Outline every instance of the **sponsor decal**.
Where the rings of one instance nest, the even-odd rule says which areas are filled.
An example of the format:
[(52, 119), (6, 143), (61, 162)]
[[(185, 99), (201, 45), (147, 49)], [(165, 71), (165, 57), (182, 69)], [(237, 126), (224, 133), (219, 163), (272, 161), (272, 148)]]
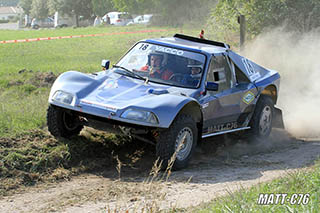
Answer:
[(249, 104), (255, 99), (255, 98), (254, 94), (250, 91), (248, 92), (244, 95), (243, 99), (242, 99), (244, 103)]
[(209, 103), (205, 103), (202, 105), (202, 109), (204, 109), (208, 107), (209, 105)]
[(254, 81), (260, 77), (260, 73), (254, 69), (253, 65), (248, 59), (244, 58), (242, 58), (242, 62), (250, 79), (252, 81)]
[(160, 46), (156, 46), (156, 51), (158, 51), (172, 54), (181, 56), (182, 55), (185, 53), (183, 52), (185, 51), (181, 50), (170, 48)]
[(234, 129), (238, 127), (237, 122), (228, 122), (230, 123), (221, 124), (208, 127), (208, 132), (216, 132), (229, 130)]

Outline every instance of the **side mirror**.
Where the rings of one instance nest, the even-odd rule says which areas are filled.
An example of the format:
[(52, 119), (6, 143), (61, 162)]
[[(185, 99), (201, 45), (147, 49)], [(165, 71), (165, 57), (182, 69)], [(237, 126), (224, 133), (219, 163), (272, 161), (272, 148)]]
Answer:
[(109, 69), (110, 63), (110, 61), (108, 60), (102, 60), (101, 65), (103, 69), (104, 70), (105, 70)]
[(217, 83), (211, 82), (207, 82), (206, 85), (206, 90), (211, 91), (218, 91), (219, 85)]

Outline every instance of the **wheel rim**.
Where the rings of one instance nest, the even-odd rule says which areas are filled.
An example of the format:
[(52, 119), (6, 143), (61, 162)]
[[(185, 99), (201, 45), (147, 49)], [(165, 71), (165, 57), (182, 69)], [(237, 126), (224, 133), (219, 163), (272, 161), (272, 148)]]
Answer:
[(178, 151), (176, 155), (176, 158), (181, 161), (185, 160), (189, 155), (191, 151), (193, 144), (193, 135), (192, 130), (188, 127), (183, 127), (185, 128), (181, 129), (177, 136), (175, 146), (175, 150)]
[(262, 135), (267, 135), (269, 132), (271, 128), (272, 124), (272, 114), (271, 107), (269, 106), (265, 106), (262, 111), (259, 123), (259, 128), (261, 136)]
[(63, 115), (63, 123), (65, 127), (68, 131), (72, 131), (76, 129), (78, 126), (77, 122), (76, 121), (76, 117), (71, 114), (70, 114), (66, 112), (64, 112)]

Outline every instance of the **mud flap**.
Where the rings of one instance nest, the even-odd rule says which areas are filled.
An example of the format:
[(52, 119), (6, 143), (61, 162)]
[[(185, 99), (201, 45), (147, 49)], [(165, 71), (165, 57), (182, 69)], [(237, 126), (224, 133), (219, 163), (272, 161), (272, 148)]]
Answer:
[(285, 128), (284, 125), (282, 113), (282, 110), (279, 109), (275, 107), (274, 110), (274, 117), (272, 125), (273, 125), (273, 128), (278, 128), (283, 129)]

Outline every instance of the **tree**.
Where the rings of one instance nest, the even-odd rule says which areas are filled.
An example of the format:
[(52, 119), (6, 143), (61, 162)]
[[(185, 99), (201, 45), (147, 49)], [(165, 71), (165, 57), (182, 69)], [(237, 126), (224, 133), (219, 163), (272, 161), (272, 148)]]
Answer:
[(112, 0), (114, 7), (120, 11), (127, 12), (129, 12), (133, 14), (141, 14), (151, 10), (150, 9), (154, 6), (153, 0)]
[(40, 19), (44, 19), (48, 17), (49, 11), (47, 3), (47, 0), (32, 0), (31, 11), (31, 16)]
[(320, 1), (318, 0), (286, 0), (285, 2), (287, 9), (287, 13), (285, 17), (284, 17), (287, 22), (288, 22), (288, 26), (290, 29), (297, 30), (303, 32), (307, 32), (313, 29), (314, 28), (320, 27)]
[(63, 8), (64, 6), (65, 8), (65, 2), (66, 4), (65, 0), (49, 0), (48, 2), (48, 6), (50, 14), (54, 14), (57, 11), (61, 12)]
[(75, 16), (76, 18), (76, 25), (78, 28), (79, 24), (79, 17), (81, 16), (86, 19), (91, 18), (93, 12), (92, 11), (92, 4), (91, 0), (49, 0), (49, 3), (50, 13), (54, 13), (56, 11), (63, 13), (61, 14), (66, 14), (70, 16)]
[(208, 15), (210, 11), (209, 9), (215, 5), (216, 0), (195, 0), (191, 1), (179, 0), (152, 0), (154, 3), (154, 13), (160, 13), (161, 17), (165, 24), (177, 26), (190, 22), (201, 23)]
[(238, 31), (239, 27), (237, 21), (237, 17), (241, 14), (245, 16), (247, 21), (247, 31), (252, 35), (256, 35), (262, 32), (265, 28), (277, 26), (284, 24), (286, 25), (288, 29), (294, 30), (302, 32), (306, 32), (320, 26), (320, 0), (253, 0), (249, 1), (245, 0), (220, 0), (216, 7), (211, 11), (210, 24), (212, 26), (212, 30), (225, 33), (225, 35), (229, 33)]
[(26, 15), (29, 15), (31, 10), (32, 0), (20, 0), (19, 5), (23, 10)]
[(93, 13), (96, 15), (101, 17), (105, 15), (105, 14), (114, 10), (113, 1), (111, 0), (92, 0), (92, 5)]

